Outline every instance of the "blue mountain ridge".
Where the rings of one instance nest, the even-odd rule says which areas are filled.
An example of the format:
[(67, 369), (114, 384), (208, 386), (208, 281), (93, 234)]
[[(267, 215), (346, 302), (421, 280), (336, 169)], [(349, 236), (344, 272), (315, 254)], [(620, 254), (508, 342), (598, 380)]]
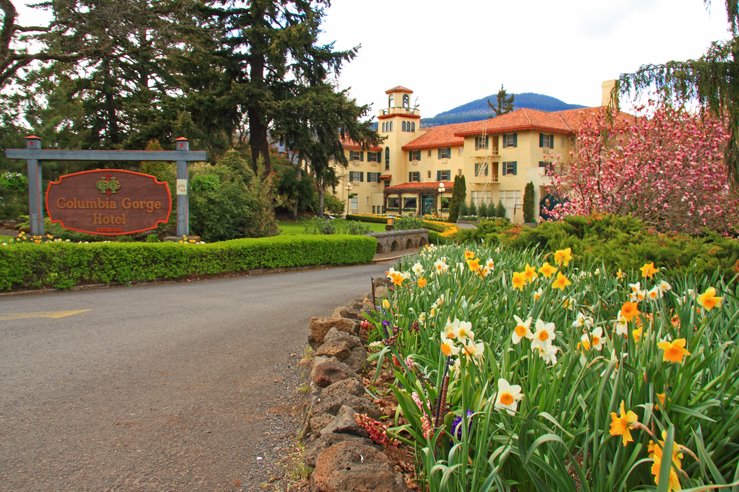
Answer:
[[(493, 113), (487, 103), (488, 99), (495, 105), (497, 93), (462, 105), (438, 114), (431, 118), (423, 118), (420, 124), (424, 127), (455, 123), (461, 123), (486, 119), (493, 117)], [(529, 108), (548, 112), (583, 108), (587, 106), (566, 103), (556, 98), (536, 93), (527, 92), (527, 93), (514, 94), (514, 109)]]

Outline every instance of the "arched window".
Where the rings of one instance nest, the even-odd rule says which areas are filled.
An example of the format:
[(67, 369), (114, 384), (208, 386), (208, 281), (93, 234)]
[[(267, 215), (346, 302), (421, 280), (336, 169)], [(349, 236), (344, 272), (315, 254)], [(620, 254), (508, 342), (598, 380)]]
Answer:
[(402, 121), (402, 130), (403, 132), (407, 131), (407, 126), (406, 121)]
[(392, 93), (388, 98), (388, 107), (390, 108), (394, 107), (394, 96)]
[(383, 122), (382, 125), (382, 132), (386, 132), (387, 130), (387, 126), (386, 122)]
[(411, 125), (411, 132), (415, 132), (415, 122), (412, 122)]
[(407, 109), (409, 108), (409, 96), (408, 94), (404, 94), (403, 97), (403, 107)]
[(388, 123), (388, 132), (392, 132), (393, 130), (393, 122), (391, 121), (389, 122)]
[(388, 170), (390, 165), (390, 151), (389, 147), (386, 147), (385, 152), (385, 169)]

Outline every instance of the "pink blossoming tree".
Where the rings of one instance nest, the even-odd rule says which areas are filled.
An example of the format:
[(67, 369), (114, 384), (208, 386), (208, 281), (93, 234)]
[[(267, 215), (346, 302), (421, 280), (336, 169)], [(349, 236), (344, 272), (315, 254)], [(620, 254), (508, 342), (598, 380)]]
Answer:
[(634, 118), (619, 113), (610, 120), (604, 112), (584, 122), (577, 135), (576, 149), (567, 160), (557, 162), (547, 171), (552, 180), (549, 191), (567, 199), (555, 207), (553, 217), (600, 212), (636, 216), (659, 230), (698, 233), (705, 228), (726, 233), (739, 228), (739, 197), (736, 190), (731, 188), (727, 169), (724, 163), (724, 151), (729, 139), (729, 133), (724, 123), (713, 117), (695, 114), (666, 105), (650, 106), (650, 115)]

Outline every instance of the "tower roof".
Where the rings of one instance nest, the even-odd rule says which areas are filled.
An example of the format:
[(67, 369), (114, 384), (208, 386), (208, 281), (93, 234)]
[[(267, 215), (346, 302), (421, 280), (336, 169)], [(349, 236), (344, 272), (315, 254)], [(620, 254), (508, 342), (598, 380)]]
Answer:
[(400, 92), (401, 93), (405, 93), (412, 94), (413, 92), (412, 90), (402, 86), (397, 86), (392, 88), (385, 91), (386, 94), (396, 93)]

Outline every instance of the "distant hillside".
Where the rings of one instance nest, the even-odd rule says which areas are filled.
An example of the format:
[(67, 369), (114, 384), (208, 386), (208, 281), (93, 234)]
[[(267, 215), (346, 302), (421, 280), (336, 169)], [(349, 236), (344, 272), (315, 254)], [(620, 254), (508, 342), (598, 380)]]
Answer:
[[(484, 98), (479, 99), (438, 114), (432, 118), (422, 118), (422, 126), (433, 126), (437, 125), (475, 121), (491, 118), (493, 114), (487, 103), (488, 98), (494, 104), (496, 100), (497, 93)], [(550, 112), (572, 109), (584, 108), (585, 106), (572, 104), (568, 104), (556, 98), (536, 93), (522, 93), (520, 94), (515, 94), (514, 105), (514, 109), (527, 108)]]

